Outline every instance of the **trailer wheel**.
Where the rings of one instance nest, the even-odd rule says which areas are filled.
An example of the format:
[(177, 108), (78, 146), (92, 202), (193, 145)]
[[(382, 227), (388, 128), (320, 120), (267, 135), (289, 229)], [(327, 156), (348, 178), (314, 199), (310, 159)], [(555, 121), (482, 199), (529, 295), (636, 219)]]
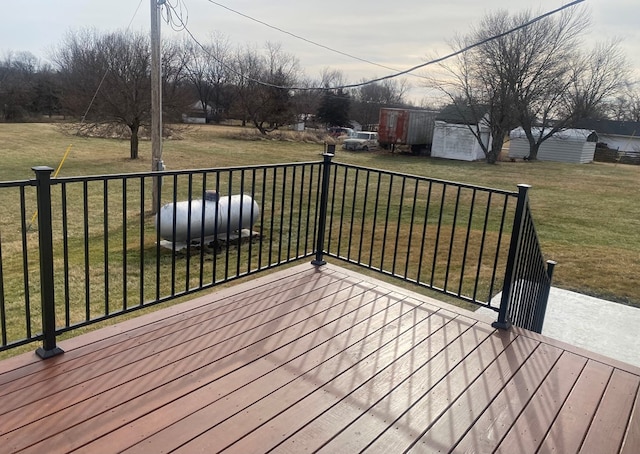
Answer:
[(368, 151), (369, 150), (368, 146), (364, 145), (366, 146), (363, 146), (362, 150), (364, 151)]

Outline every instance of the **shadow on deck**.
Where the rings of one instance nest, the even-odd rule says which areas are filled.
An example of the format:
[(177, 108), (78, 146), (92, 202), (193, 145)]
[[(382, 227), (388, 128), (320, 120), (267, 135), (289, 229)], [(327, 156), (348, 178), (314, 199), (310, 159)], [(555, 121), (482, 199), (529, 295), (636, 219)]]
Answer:
[(489, 320), (438, 301), (332, 265), (317, 268), (306, 264), (267, 275), (169, 308), (59, 343), (66, 353), (43, 362), (32, 353), (0, 362), (0, 433), (3, 452), (188, 452), (370, 452), (547, 452), (640, 453), (639, 393), (640, 369), (516, 328), (502, 332), (491, 327)]

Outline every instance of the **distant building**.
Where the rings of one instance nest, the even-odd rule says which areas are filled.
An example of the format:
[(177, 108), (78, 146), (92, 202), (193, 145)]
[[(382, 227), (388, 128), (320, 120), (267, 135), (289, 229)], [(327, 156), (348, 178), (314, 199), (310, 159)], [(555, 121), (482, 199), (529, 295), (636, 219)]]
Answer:
[[(588, 163), (594, 160), (595, 147), (598, 139), (597, 135), (593, 130), (583, 129), (566, 129), (556, 133), (541, 144), (537, 155), (537, 159), (543, 161), (567, 162), (573, 163)], [(523, 128), (518, 128), (511, 131), (510, 135), (509, 152), (508, 156), (512, 159), (523, 159), (529, 156), (530, 150), (530, 145)], [(539, 128), (534, 128), (533, 132), (535, 136), (540, 134)]]
[(489, 127), (485, 119), (486, 109), (480, 108), (476, 110), (462, 106), (451, 105), (446, 107), (436, 116), (433, 134), (433, 141), (431, 149), (431, 156), (441, 158), (469, 161), (484, 160), (486, 156), (476, 136), (471, 129), (477, 132), (488, 150), (491, 146), (492, 140)]
[(217, 108), (210, 105), (207, 105), (205, 110), (203, 103), (200, 100), (191, 105), (189, 111), (182, 114), (182, 119), (183, 123), (198, 124), (204, 124), (213, 121), (216, 116), (224, 113), (224, 108)]
[(605, 144), (608, 148), (622, 152), (640, 153), (640, 122), (605, 120), (583, 120), (577, 123), (576, 127), (592, 130), (596, 132), (598, 136), (598, 143)]

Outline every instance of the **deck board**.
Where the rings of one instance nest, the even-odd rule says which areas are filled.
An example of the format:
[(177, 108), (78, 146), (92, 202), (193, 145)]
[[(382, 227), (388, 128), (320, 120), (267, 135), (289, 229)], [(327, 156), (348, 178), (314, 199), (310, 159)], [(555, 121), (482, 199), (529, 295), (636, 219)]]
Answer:
[(0, 440), (3, 452), (203, 452), (385, 452), (548, 452), (640, 452), (639, 404), (640, 370), (523, 330), (497, 331), (485, 319), (455, 307), (333, 265), (315, 267), (305, 264), (264, 276), (162, 310), (61, 342), (66, 354), (43, 361), (30, 354), (0, 362)]
[(580, 452), (604, 452), (609, 449), (618, 448), (622, 445), (633, 405), (638, 396), (639, 377), (624, 371), (615, 370), (610, 378), (599, 406), (596, 411), (586, 437), (581, 448)]
[[(309, 381), (308, 375), (318, 380), (318, 370), (324, 373), (333, 373), (342, 367), (346, 367), (353, 361), (348, 358), (355, 358), (367, 354), (368, 350), (375, 347), (376, 343), (367, 343), (363, 346), (362, 340), (381, 329), (389, 315), (393, 318), (407, 312), (413, 307), (394, 304), (396, 312), (380, 313), (372, 318), (362, 320), (349, 316), (329, 325), (325, 325), (311, 335), (303, 342), (294, 344), (298, 349), (282, 349), (268, 354), (262, 359), (272, 367), (271, 372), (244, 386), (231, 390), (218, 405), (210, 405), (169, 427), (140, 448), (142, 452), (178, 443), (187, 432), (191, 434), (205, 432), (216, 424), (227, 424), (234, 416), (244, 411), (253, 404), (264, 405), (259, 399), (273, 399), (274, 395), (285, 398), (295, 392), (302, 392)], [(241, 377), (243, 370), (229, 377), (230, 382), (242, 383)], [(364, 313), (379, 312), (380, 307), (373, 306)], [(407, 329), (413, 321), (413, 317), (404, 317)], [(384, 307), (389, 302), (380, 298), (375, 302)], [(303, 375), (307, 380), (298, 380), (292, 385), (299, 375)], [(322, 348), (311, 349), (314, 344), (319, 344)], [(360, 329), (354, 331), (350, 329), (355, 325)], [(354, 344), (345, 350), (347, 343)], [(300, 352), (301, 347), (309, 350)]]
[[(84, 382), (70, 386), (66, 378), (52, 380), (41, 394), (52, 395), (52, 389), (59, 389), (55, 399), (61, 407), (51, 407), (49, 412), (62, 411), (62, 416), (70, 423), (82, 421), (95, 414), (104, 412), (135, 397), (142, 397), (147, 390), (147, 375), (154, 375), (154, 381), (158, 386), (171, 381), (180, 380), (180, 389), (184, 384), (184, 377), (191, 371), (201, 371), (206, 379), (221, 376), (238, 367), (246, 357), (238, 353), (249, 346), (259, 348), (265, 337), (276, 336), (283, 342), (297, 337), (300, 329), (304, 327), (300, 322), (308, 318), (305, 308), (312, 303), (306, 302), (298, 311), (283, 313), (287, 310), (280, 305), (278, 310), (263, 311), (256, 314), (253, 321), (255, 326), (245, 325), (242, 318), (237, 323), (229, 324), (226, 319), (221, 321), (222, 328), (216, 329), (215, 322), (201, 320), (190, 330), (177, 331), (162, 347), (149, 354), (149, 348), (136, 348), (125, 351), (120, 355), (127, 367), (113, 368), (110, 361), (103, 361), (102, 370), (95, 366), (91, 368)], [(315, 296), (309, 301), (316, 301), (315, 312), (332, 310), (331, 303), (340, 307), (333, 308), (336, 313), (340, 313), (349, 293), (360, 292), (357, 286), (352, 285), (338, 291), (340, 282), (323, 289), (324, 297)], [(38, 412), (39, 401), (33, 400), (32, 393), (28, 393), (31, 404), (22, 406), (19, 413), (29, 418)], [(23, 433), (24, 443), (28, 443), (30, 433), (35, 429), (30, 425), (22, 425), (17, 433)], [(307, 295), (296, 293), (297, 297), (289, 300), (288, 304), (295, 306), (298, 299), (304, 300)], [(43, 437), (50, 435), (37, 422), (39, 428), (37, 432)], [(9, 412), (12, 424), (23, 423)], [(186, 378), (191, 384), (201, 376)], [(137, 351), (139, 361), (129, 360), (135, 357)], [(47, 439), (47, 443), (54, 443), (55, 439)], [(94, 420), (90, 425), (101, 424)], [(75, 369), (70, 375), (75, 378)]]
[(564, 403), (586, 363), (586, 358), (570, 353), (564, 352), (532, 396), (530, 400), (504, 438), (495, 452), (502, 454), (517, 452), (524, 452), (528, 450), (537, 450), (554, 422), (561, 407)]
[[(446, 414), (435, 421), (431, 426), (424, 424), (421, 434), (412, 444), (413, 452), (430, 451), (455, 446), (473, 425), (478, 417), (489, 407), (494, 399), (531, 355), (539, 343), (522, 336), (515, 338), (475, 380), (470, 385), (461, 396), (451, 403)], [(500, 335), (509, 339), (505, 332)]]
[(612, 367), (604, 364), (589, 360), (566, 401), (563, 405), (556, 420), (551, 427), (540, 448), (540, 452), (551, 452), (574, 453), (578, 452), (591, 422), (589, 416), (594, 414), (613, 371)]
[[(283, 289), (295, 290), (301, 293), (315, 289), (321, 289), (324, 284), (335, 283), (337, 279), (330, 279), (336, 271), (330, 270), (320, 275), (314, 274), (313, 270), (305, 270), (281, 277), (273, 276), (273, 281), (258, 277), (254, 286), (239, 286), (237, 294), (203, 297), (181, 305), (182, 311), (176, 306), (155, 314), (150, 314), (142, 318), (129, 320), (105, 329), (63, 342), (68, 351), (63, 355), (54, 357), (46, 361), (41, 361), (36, 355), (30, 355), (21, 360), (19, 366), (12, 367), (13, 359), (7, 360), (1, 364), (8, 367), (0, 373), (0, 397), (13, 389), (6, 384), (19, 379), (17, 386), (23, 387), (29, 384), (29, 376), (35, 374), (33, 379), (41, 379), (45, 370), (52, 374), (65, 372), (70, 369), (80, 367), (113, 354), (118, 354), (134, 346), (153, 341), (165, 335), (190, 327), (196, 317), (202, 314), (209, 318), (241, 308), (248, 308), (252, 303), (255, 311), (276, 306), (284, 297)], [(102, 354), (97, 359), (94, 353), (98, 351)]]
[[(254, 446), (265, 445), (270, 449), (274, 448), (301, 429), (308, 425), (315, 426), (323, 415), (328, 414), (330, 418), (342, 417), (344, 422), (353, 416), (341, 414), (346, 410), (362, 410), (373, 406), (381, 397), (397, 388), (402, 383), (409, 383), (417, 390), (430, 387), (430, 382), (437, 380), (437, 375), (448, 369), (451, 358), (446, 358), (448, 349), (461, 350), (474, 348), (477, 340), (470, 320), (453, 319), (444, 324), (442, 328), (431, 332), (429, 325), (418, 324), (411, 332), (405, 332), (395, 341), (386, 345), (373, 355), (365, 358), (348, 371), (333, 379), (331, 374), (327, 375), (325, 384), (316, 389), (297, 405), (288, 409), (233, 445), (229, 452), (249, 452)], [(324, 443), (333, 433), (328, 430), (315, 430), (316, 434), (313, 443)], [(361, 434), (360, 439), (368, 435), (373, 437), (379, 432), (373, 427), (368, 427), (366, 434)], [(338, 450), (332, 452), (354, 452)], [(384, 410), (378, 416), (387, 414)], [(418, 364), (424, 364), (421, 370)], [(419, 375), (418, 370), (425, 371)]]

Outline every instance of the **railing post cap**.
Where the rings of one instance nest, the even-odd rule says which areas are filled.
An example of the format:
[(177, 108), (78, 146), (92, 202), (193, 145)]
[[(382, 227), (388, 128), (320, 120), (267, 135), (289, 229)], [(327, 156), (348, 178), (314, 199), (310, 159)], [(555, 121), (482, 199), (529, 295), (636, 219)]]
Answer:
[(527, 184), (522, 183), (517, 185), (518, 188), (526, 189), (530, 189), (532, 186), (528, 184)]
[(35, 172), (53, 172), (54, 170), (52, 167), (48, 166), (35, 166), (31, 169)]
[(329, 159), (335, 155), (336, 144), (329, 144), (325, 143), (325, 149), (322, 155), (326, 158), (324, 159)]

